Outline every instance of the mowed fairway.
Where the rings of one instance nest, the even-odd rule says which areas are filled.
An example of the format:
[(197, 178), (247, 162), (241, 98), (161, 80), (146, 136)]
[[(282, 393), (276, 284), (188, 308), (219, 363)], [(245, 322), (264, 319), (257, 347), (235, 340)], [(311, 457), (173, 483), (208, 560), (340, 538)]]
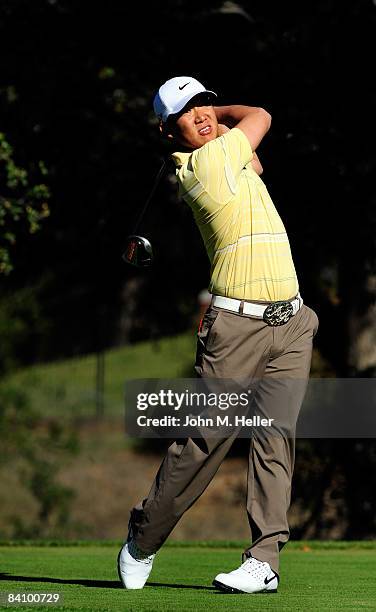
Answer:
[(37, 606), (17, 605), (12, 607), (18, 610), (44, 610), (48, 608), (70, 610), (84, 609), (89, 610), (160, 611), (205, 610), (298, 610), (302, 611), (323, 610), (356, 610), (363, 609), (376, 610), (376, 545), (371, 543), (325, 545), (295, 542), (288, 545), (282, 554), (281, 574), (283, 574), (278, 594), (230, 595), (219, 593), (211, 584), (213, 577), (220, 571), (230, 571), (239, 565), (241, 549), (179, 545), (166, 546), (158, 553), (148, 585), (141, 591), (126, 591), (120, 587), (116, 570), (116, 559), (119, 547), (106, 545), (60, 546), (0, 546), (1, 591), (60, 593), (64, 598), (61, 606)]

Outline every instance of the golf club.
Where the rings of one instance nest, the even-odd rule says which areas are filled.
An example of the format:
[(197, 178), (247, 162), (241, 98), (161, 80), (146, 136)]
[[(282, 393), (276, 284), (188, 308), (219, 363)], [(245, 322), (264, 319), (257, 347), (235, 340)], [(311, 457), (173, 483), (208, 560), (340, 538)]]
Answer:
[(142, 209), (138, 219), (134, 227), (133, 233), (127, 237), (126, 242), (125, 250), (122, 257), (125, 262), (140, 268), (148, 267), (152, 264), (153, 258), (153, 251), (150, 241), (145, 237), (137, 235), (137, 231), (148, 207), (153, 197), (163, 175), (167, 165), (167, 159), (165, 159), (157, 174), (151, 191)]

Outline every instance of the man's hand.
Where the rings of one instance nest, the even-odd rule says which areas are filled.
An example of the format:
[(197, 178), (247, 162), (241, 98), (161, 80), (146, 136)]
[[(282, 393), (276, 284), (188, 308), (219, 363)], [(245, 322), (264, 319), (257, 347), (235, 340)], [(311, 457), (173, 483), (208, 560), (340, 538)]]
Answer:
[(245, 134), (249, 141), (253, 152), (258, 146), (270, 127), (271, 121), (271, 117), (269, 113), (263, 109), (258, 107), (253, 107), (238, 105), (231, 105), (229, 106), (213, 107), (219, 124), (223, 124), (229, 127), (237, 127)]
[[(263, 171), (263, 168), (257, 155), (255, 151), (253, 151), (253, 158), (251, 162), (252, 167), (257, 174), (261, 175)], [(230, 128), (224, 124), (220, 123), (218, 123), (218, 136), (221, 136), (227, 132), (230, 131)]]
[(259, 175), (261, 175), (263, 171), (263, 168), (257, 155), (256, 152), (253, 152), (253, 159), (251, 160), (251, 164), (255, 172)]
[(221, 136), (227, 132), (230, 131), (230, 128), (223, 124), (219, 123), (218, 124), (218, 136)]

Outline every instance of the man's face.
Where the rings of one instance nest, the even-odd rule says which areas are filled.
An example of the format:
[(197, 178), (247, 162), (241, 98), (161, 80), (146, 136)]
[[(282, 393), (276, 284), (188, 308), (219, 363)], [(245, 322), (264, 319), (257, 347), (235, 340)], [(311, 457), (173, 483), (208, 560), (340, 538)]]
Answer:
[(167, 125), (167, 130), (173, 132), (168, 135), (173, 138), (178, 142), (188, 149), (197, 149), (218, 136), (218, 123), (214, 109), (210, 103), (210, 99), (206, 95), (200, 96), (194, 97), (176, 117), (171, 130)]

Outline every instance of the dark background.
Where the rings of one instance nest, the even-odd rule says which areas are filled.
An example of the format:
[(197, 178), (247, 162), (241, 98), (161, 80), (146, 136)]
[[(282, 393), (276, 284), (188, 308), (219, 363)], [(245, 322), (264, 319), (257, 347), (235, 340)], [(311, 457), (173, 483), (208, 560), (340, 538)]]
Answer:
[[(372, 0), (343, 3), (330, 0), (311, 2), (204, 2), (182, 0), (148, 4), (108, 1), (38, 0), (3, 0), (0, 6), (0, 128), (14, 148), (17, 161), (24, 166), (41, 159), (47, 165), (51, 214), (37, 235), (23, 234), (11, 252), (15, 271), (0, 279), (0, 311), (3, 315), (0, 368), (3, 372), (10, 367), (78, 355), (121, 344), (173, 334), (190, 328), (197, 311), (197, 294), (208, 285), (209, 264), (189, 209), (177, 200), (173, 169), (162, 183), (140, 231), (151, 239), (157, 257), (150, 272), (127, 267), (121, 259), (125, 241), (148, 194), (166, 152), (152, 110), (152, 99), (160, 84), (175, 75), (192, 75), (219, 94), (219, 104), (246, 104), (265, 107), (272, 115), (272, 128), (258, 150), (264, 169), (263, 178), (287, 228), (304, 300), (318, 312), (321, 327), (315, 343), (334, 376), (374, 376), (376, 371), (375, 163), (373, 125), (375, 102), (374, 74), (376, 7)], [(296, 479), (300, 496), (310, 484), (304, 474), (313, 452), (328, 459), (314, 488), (320, 492), (331, 475), (328, 465), (347, 475), (346, 501), (350, 519), (365, 526), (348, 534), (359, 537), (374, 530), (371, 485), (358, 476), (375, 463), (374, 446), (345, 440), (337, 444), (334, 457), (332, 441), (302, 448), (302, 468)], [(356, 491), (363, 497), (367, 518), (355, 504)]]

